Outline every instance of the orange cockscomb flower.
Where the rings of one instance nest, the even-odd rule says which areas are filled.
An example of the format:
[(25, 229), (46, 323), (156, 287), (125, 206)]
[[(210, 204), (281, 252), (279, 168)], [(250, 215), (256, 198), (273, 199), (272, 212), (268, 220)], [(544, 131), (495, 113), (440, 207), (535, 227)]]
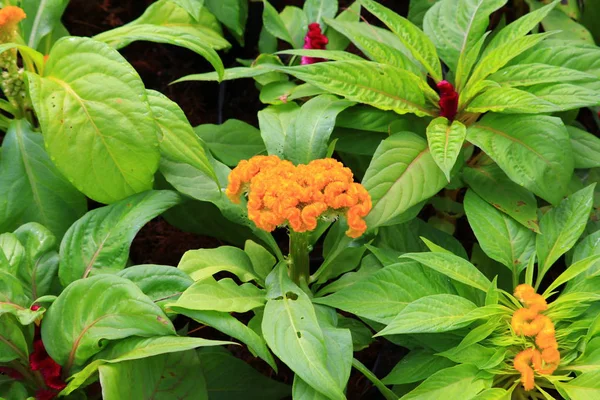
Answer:
[(515, 288), (515, 297), (526, 306), (514, 312), (511, 322), (512, 329), (517, 334), (535, 338), (536, 349), (527, 349), (516, 355), (513, 366), (521, 373), (524, 390), (531, 390), (534, 386), (534, 371), (540, 374), (551, 374), (557, 369), (560, 362), (560, 355), (555, 335), (555, 327), (550, 318), (539, 313), (547, 309), (547, 303), (543, 296), (536, 293), (534, 288), (530, 285), (522, 284)]
[(370, 196), (363, 186), (354, 182), (352, 172), (341, 163), (331, 158), (315, 160), (306, 165), (294, 166), (291, 162), (280, 159), (276, 156), (256, 156), (248, 160), (243, 160), (230, 173), (226, 195), (235, 203), (239, 203), (243, 193), (248, 193), (248, 216), (261, 230), (272, 231), (278, 226), (286, 225), (296, 232), (304, 232), (314, 230), (320, 217), (324, 215), (346, 215), (349, 227), (346, 234), (356, 239), (366, 231), (366, 224), (363, 218), (370, 212), (372, 206)]
[(6, 6), (0, 10), (0, 38), (4, 44), (5, 43), (12, 41), (16, 33), (17, 25), (20, 21), (26, 18), (26, 14), (21, 8), (14, 6)]

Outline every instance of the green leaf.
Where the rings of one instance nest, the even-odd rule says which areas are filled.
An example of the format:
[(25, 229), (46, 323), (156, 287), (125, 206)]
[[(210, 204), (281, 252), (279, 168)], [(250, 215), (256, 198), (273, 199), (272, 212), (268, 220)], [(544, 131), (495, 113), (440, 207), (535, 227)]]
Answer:
[(583, 239), (574, 247), (572, 259), (573, 263), (584, 259), (593, 255), (600, 254), (600, 231), (596, 231)]
[(469, 187), (485, 200), (497, 209), (507, 214), (524, 226), (539, 234), (539, 228), (537, 214), (537, 202), (535, 196), (529, 191), (510, 180), (496, 163), (488, 165), (464, 168), (462, 177)]
[[(557, 9), (553, 9), (542, 21), (542, 25), (546, 31), (558, 30), (557, 38), (574, 41), (580, 41), (594, 45), (595, 44), (593, 36), (588, 29), (581, 24), (577, 22), (565, 13)], [(535, 4), (534, 2), (528, 1), (529, 4)]]
[(28, 17), (21, 22), (21, 28), (23, 36), (28, 46), (35, 49), (38, 45), (43, 37), (51, 32), (60, 22), (63, 13), (69, 2), (68, 0), (21, 0), (20, 5)]
[(217, 281), (210, 276), (204, 279), (196, 282), (186, 290), (176, 302), (168, 304), (167, 307), (176, 307), (194, 310), (200, 310), (243, 313), (263, 306), (266, 300), (264, 291), (250, 283), (246, 283), (238, 286), (232, 279), (227, 278)]
[(544, 297), (548, 297), (554, 289), (584, 273), (596, 266), (600, 259), (600, 255), (593, 255), (577, 262), (568, 267), (563, 273), (556, 278), (552, 284), (548, 287), (544, 293)]
[(209, 394), (211, 400), (230, 400), (236, 398), (242, 398), (246, 400), (280, 400), (291, 395), (290, 387), (274, 380), (268, 378), (258, 372), (245, 362), (233, 356), (224, 349), (220, 348), (207, 348), (199, 350), (198, 354), (202, 367), (202, 371), (205, 377)]
[(567, 126), (567, 130), (569, 134), (573, 151), (574, 167), (577, 168), (595, 168), (600, 167), (600, 138), (591, 133), (585, 131), (576, 127), (571, 126)]
[(476, 267), (466, 260), (460, 257), (450, 253), (436, 252), (430, 252), (428, 253), (408, 253), (401, 256), (401, 258), (409, 258), (437, 271), (455, 280), (478, 289), (486, 293), (492, 283)]
[(335, 61), (292, 67), (281, 67), (273, 65), (264, 65), (274, 70), (284, 72), (324, 90), (343, 97), (349, 100), (370, 105), (383, 110), (392, 110), (399, 114), (413, 113), (419, 116), (433, 115), (434, 111), (426, 104), (422, 82), (421, 78), (411, 72), (390, 65), (374, 63), (367, 61)]
[(188, 12), (191, 16), (197, 20), (200, 20), (201, 16), (201, 12), (204, 5), (204, 0), (169, 0), (176, 4)]
[(386, 385), (393, 384), (397, 385), (418, 382), (425, 379), (439, 371), (445, 369), (454, 365), (455, 363), (444, 357), (437, 356), (432, 352), (428, 350), (417, 349), (411, 351), (398, 362), (390, 373), (382, 380)]
[(506, 266), (518, 277), (520, 272), (525, 268), (529, 259), (535, 251), (535, 233), (520, 224), (509, 216), (499, 211), (485, 201), (470, 189), (465, 196), (464, 203), (466, 214), (470, 225), (474, 232), (481, 247), (488, 256)]
[(244, 251), (250, 259), (254, 270), (258, 275), (261, 279), (265, 279), (271, 271), (275, 265), (277, 260), (271, 253), (262, 246), (258, 244), (251, 240), (246, 240), (244, 247)]
[(0, 163), (0, 230), (5, 231), (10, 231), (27, 222), (38, 222), (50, 229), (56, 236), (61, 237), (72, 223), (85, 213), (87, 207), (86, 200), (56, 168), (44, 148), (44, 139), (40, 133), (34, 132), (30, 124), (25, 120), (14, 120), (10, 124), (3, 141)]
[[(135, 193), (150, 189), (159, 160), (157, 130), (147, 102), (143, 83), (131, 65), (115, 50), (104, 44), (88, 38), (67, 37), (59, 40), (52, 49), (42, 77), (28, 72), (29, 91), (44, 137), (46, 148), (54, 164), (82, 192), (96, 201), (107, 203), (117, 201)], [(82, 147), (90, 150), (82, 153)], [(79, 68), (72, 68), (75, 62)]]
[[(68, 372), (75, 366), (80, 366), (89, 358), (102, 350), (108, 341), (134, 336), (148, 337), (175, 334), (175, 329), (161, 309), (156, 305), (133, 283), (126, 279), (111, 275), (101, 275), (74, 282), (68, 286), (46, 312), (42, 329), (42, 338), (48, 354)], [(70, 329), (63, 329), (68, 325)]]
[(573, 69), (539, 63), (534, 63), (530, 64), (520, 64), (506, 67), (491, 75), (488, 79), (499, 83), (503, 86), (514, 87), (522, 87), (535, 85), (561, 82), (584, 81), (596, 80), (595, 76), (587, 73), (578, 71)]
[(37, 318), (43, 313), (39, 312), (34, 313), (29, 310), (29, 306), (32, 300), (26, 294), (19, 280), (9, 273), (0, 268), (0, 315), (7, 313), (12, 314), (18, 318), (20, 323), (24, 325), (32, 323)]
[(61, 393), (63, 395), (68, 395), (81, 386), (96, 372), (101, 365), (119, 363), (125, 361), (137, 360), (144, 359), (158, 355), (172, 353), (180, 352), (206, 346), (214, 346), (231, 344), (231, 342), (216, 341), (192, 337), (163, 336), (146, 338), (140, 337), (131, 337), (110, 343), (106, 348), (96, 355), (93, 361), (80, 371), (71, 376), (67, 386)]
[(456, 71), (459, 63), (459, 57), (465, 54), (474, 47), (484, 34), (489, 24), (489, 16), (507, 2), (506, 0), (463, 0), (461, 1), (441, 1), (433, 5), (425, 15), (423, 23), (425, 32), (435, 45), (440, 57), (451, 70)]
[(469, 313), (477, 309), (476, 305), (470, 301), (459, 296), (448, 294), (438, 294), (422, 297), (409, 304), (389, 323), (385, 329), (379, 332), (376, 336), (412, 333), (431, 333), (444, 332), (460, 328), (469, 325), (473, 320), (469, 318)]
[(447, 184), (444, 174), (435, 163), (425, 140), (414, 133), (402, 132), (391, 136), (382, 142), (377, 149), (363, 179), (362, 183), (369, 192), (373, 202), (373, 207), (366, 220), (369, 229), (381, 226), (420, 202), (427, 199), (435, 194)]
[(336, 16), (338, 9), (338, 0), (306, 0), (303, 6), (303, 10), (310, 24), (311, 23), (320, 23), (325, 18), (333, 18)]
[(551, 104), (546, 110), (551, 111), (564, 111), (583, 107), (600, 105), (600, 96), (595, 89), (589, 88), (582, 86), (566, 83), (548, 85), (537, 85), (526, 88), (526, 90), (538, 98)]
[[(372, 26), (366, 23), (351, 21), (342, 21), (326, 19), (327, 24), (340, 34), (346, 37), (362, 52), (370, 59), (379, 63), (387, 64), (410, 71), (417, 75), (422, 75), (420, 65), (408, 55), (406, 53), (410, 54), (401, 42), (397, 43), (398, 38), (390, 32), (386, 30)], [(327, 35), (331, 35), (330, 31)]]
[(332, 95), (320, 95), (309, 100), (301, 107), (294, 121), (294, 127), (289, 130), (291, 134), (287, 134), (285, 138), (284, 151), (286, 158), (296, 164), (307, 164), (312, 160), (324, 158), (326, 156), (329, 139), (335, 125), (336, 118), (339, 113), (350, 106), (354, 105), (354, 103), (346, 100), (341, 100)]
[(61, 261), (59, 267), (59, 275), (61, 283), (66, 286), (70, 283), (97, 273), (112, 273), (125, 268), (129, 253), (129, 247), (137, 232), (150, 220), (169, 208), (180, 202), (181, 198), (175, 191), (149, 191), (135, 195), (111, 205), (91, 211), (72, 225), (65, 235), (60, 247)]
[(137, 285), (142, 291), (147, 296), (156, 303), (162, 306), (167, 303), (177, 299), (193, 282), (189, 276), (179, 269), (169, 266), (147, 264), (149, 265), (138, 265), (130, 267), (118, 272), (116, 275), (128, 279)]
[(566, 198), (556, 207), (547, 212), (542, 218), (540, 222), (540, 227), (542, 234), (537, 236), (536, 243), (536, 251), (538, 259), (538, 275), (537, 279), (538, 285), (545, 274), (558, 258), (569, 250), (575, 243), (585, 228), (593, 203), (594, 185), (590, 185)]
[(0, 317), (0, 363), (8, 363), (14, 360), (19, 360), (22, 362), (27, 362), (29, 358), (29, 353), (27, 340), (22, 330), (22, 327), (14, 316), (7, 314), (2, 314)]
[[(344, 9), (338, 15), (335, 19), (336, 22), (356, 22), (360, 20), (361, 7), (360, 0), (355, 0), (353, 3)], [(328, 29), (326, 33), (329, 41), (326, 47), (329, 50), (341, 50), (346, 49), (350, 42), (347, 38), (336, 30), (330, 30)], [(329, 27), (331, 19), (325, 19), (326, 23)]]
[(491, 381), (480, 377), (478, 368), (472, 365), (462, 364), (439, 371), (429, 377), (421, 384), (402, 398), (404, 400), (430, 400), (444, 398), (452, 398), (468, 400), (473, 398), (480, 392), (487, 388), (491, 385)]
[(195, 133), (188, 121), (184, 113), (179, 106), (164, 95), (158, 92), (151, 90), (147, 90), (148, 99), (156, 123), (162, 132), (162, 136), (159, 144), (162, 156), (168, 158), (173, 161), (187, 163), (217, 180), (215, 173), (206, 155), (202, 142)]
[(280, 263), (267, 278), (267, 302), (262, 323), (262, 331), (265, 339), (274, 353), (304, 381), (327, 397), (333, 399), (344, 400), (343, 388), (332, 374), (328, 362), (327, 345), (324, 332), (320, 326), (311, 300), (304, 292), (289, 279), (286, 263)]
[(560, 110), (560, 108), (549, 102), (529, 92), (520, 89), (504, 87), (493, 87), (476, 96), (469, 104), (466, 109), (467, 112), (482, 113), (489, 111), (502, 113), (521, 114), (530, 114), (547, 113)]
[(37, 223), (28, 223), (18, 228), (14, 233), (23, 246), (25, 252), (23, 261), (20, 266), (16, 275), (20, 280), (26, 293), (33, 299), (50, 294), (52, 285), (57, 273), (59, 261), (56, 238), (48, 229)]
[(178, 266), (179, 269), (185, 272), (195, 281), (200, 281), (211, 276), (220, 271), (227, 271), (233, 273), (244, 282), (259, 279), (254, 272), (251, 261), (244, 251), (238, 248), (229, 246), (223, 246), (213, 249), (200, 249), (187, 251), (183, 256)]
[(14, 276), (16, 276), (25, 257), (25, 249), (15, 234), (9, 232), (0, 234), (0, 268)]
[(284, 151), (285, 145), (288, 135), (292, 137), (295, 126), (295, 121), (300, 109), (296, 103), (292, 102), (286, 104), (269, 106), (258, 113), (259, 126), (262, 138), (266, 146), (269, 155), (276, 155), (281, 158), (284, 158)]
[(573, 163), (572, 154), (567, 132), (560, 119), (547, 116), (513, 116), (494, 114), (488, 114), (475, 124), (470, 127), (467, 132), (467, 140), (479, 147), (496, 162), (508, 176), (513, 181), (553, 204), (557, 204), (566, 193), (573, 169)]
[(216, 18), (232, 31), (237, 38), (242, 38), (240, 44), (244, 44), (243, 40), (244, 32), (248, 15), (248, 2), (241, 0), (204, 0), (206, 6)]
[(293, 46), (294, 46), (294, 42), (291, 34), (288, 30), (282, 19), (275, 8), (266, 0), (263, 0), (264, 8), (262, 16), (263, 25), (266, 30), (275, 37), (285, 41)]
[(266, 152), (265, 145), (261, 137), (261, 132), (253, 126), (245, 122), (234, 119), (229, 119), (220, 125), (206, 124), (200, 125), (194, 128), (195, 133), (202, 139), (215, 157), (228, 166), (236, 166), (242, 160), (249, 159), (256, 155), (263, 154)]
[(293, 6), (286, 6), (280, 14), (280, 17), (284, 25), (292, 40), (293, 48), (299, 49), (303, 47), (305, 36), (308, 30), (308, 22), (306, 14), (300, 8)]
[(424, 17), (427, 12), (433, 5), (440, 0), (410, 0), (409, 8), (407, 17), (409, 21), (418, 26), (422, 28)]
[(441, 67), (437, 53), (434, 45), (431, 41), (420, 29), (404, 18), (385, 7), (372, 0), (361, 0), (361, 4), (370, 12), (383, 22), (392, 32), (396, 34), (411, 53), (425, 68), (436, 82), (442, 79)]
[(591, 400), (600, 396), (600, 387), (598, 383), (600, 378), (600, 370), (597, 371), (584, 373), (576, 378), (567, 382), (562, 382), (556, 381), (554, 384), (559, 393), (566, 398), (586, 400)]
[(447, 118), (439, 117), (430, 122), (427, 128), (427, 139), (431, 155), (438, 166), (444, 173), (449, 183), (451, 178), (451, 171), (455, 164), (462, 147), (464, 141), (466, 137), (466, 127), (460, 121), (454, 121), (450, 124)]
[(326, 305), (343, 310), (367, 319), (386, 324), (391, 322), (408, 304), (424, 296), (453, 292), (452, 286), (444, 276), (415, 262), (402, 260), (385, 267), (348, 286), (342, 288), (331, 295), (325, 297), (313, 299), (313, 302)]
[(188, 351), (159, 355), (140, 360), (125, 361), (114, 364), (106, 364), (99, 367), (100, 383), (102, 387), (102, 395), (104, 400), (114, 400), (138, 398), (164, 400), (189, 397), (192, 392), (194, 397), (200, 400), (208, 400), (208, 393), (203, 375), (198, 373), (201, 369), (201, 365), (195, 351), (189, 350)]
[(245, 343), (253, 354), (257, 355), (266, 362), (276, 371), (278, 370), (277, 365), (268, 349), (264, 339), (252, 329), (245, 325), (229, 314), (224, 312), (210, 311), (199, 311), (173, 306), (172, 310), (180, 314), (187, 316), (204, 325), (210, 326), (221, 332)]

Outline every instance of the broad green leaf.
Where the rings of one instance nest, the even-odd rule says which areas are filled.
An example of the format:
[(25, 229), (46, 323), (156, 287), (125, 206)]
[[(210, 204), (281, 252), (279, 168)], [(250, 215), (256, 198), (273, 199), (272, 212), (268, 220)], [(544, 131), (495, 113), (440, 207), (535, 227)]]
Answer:
[(505, 348), (492, 348), (489, 346), (485, 346), (478, 344), (473, 344), (460, 349), (454, 348), (437, 354), (441, 356), (445, 357), (458, 364), (464, 364), (473, 365), (482, 370), (485, 370), (497, 367), (504, 361), (507, 351)]
[(366, 61), (334, 61), (293, 67), (280, 67), (273, 65), (264, 65), (274, 70), (287, 73), (310, 84), (353, 101), (370, 105), (383, 110), (392, 110), (399, 114), (413, 113), (419, 116), (433, 115), (434, 111), (426, 102), (421, 78), (411, 72), (394, 66)]
[(472, 321), (469, 317), (469, 313), (477, 308), (475, 304), (470, 301), (459, 296), (447, 294), (440, 294), (422, 297), (409, 304), (389, 323), (385, 329), (379, 332), (376, 336), (412, 333), (433, 333), (451, 331), (469, 325)]
[(471, 398), (473, 400), (511, 400), (512, 391), (500, 388), (492, 388), (484, 390), (477, 395)]
[(574, 248), (572, 259), (573, 263), (594, 255), (600, 254), (600, 231), (597, 231), (582, 239)]
[(432, 6), (426, 14), (423, 23), (425, 32), (435, 45), (440, 57), (451, 70), (456, 71), (459, 61), (459, 57), (471, 50), (484, 34), (489, 24), (489, 16), (507, 2), (506, 0), (449, 0), (438, 2)]
[(237, 38), (242, 38), (240, 44), (244, 44), (243, 38), (248, 14), (248, 2), (241, 0), (204, 0), (206, 6), (216, 18), (232, 31)]
[(110, 400), (132, 399), (137, 397), (145, 399), (168, 400), (175, 398), (183, 398), (190, 397), (192, 393), (194, 398), (201, 400), (208, 400), (208, 394), (205, 380), (201, 372), (201, 364), (195, 351), (189, 350), (182, 352), (164, 354), (138, 360), (124, 361), (119, 363), (102, 365), (98, 368), (103, 399)]
[(467, 130), (467, 140), (479, 147), (498, 164), (511, 180), (524, 187), (553, 204), (557, 204), (566, 193), (573, 169), (573, 159), (567, 131), (560, 119), (547, 116), (515, 116), (492, 114), (488, 114)]
[(178, 5), (186, 11), (193, 17), (197, 20), (200, 20), (202, 8), (204, 5), (205, 0), (169, 0)]
[(38, 45), (43, 37), (51, 32), (60, 22), (63, 13), (69, 2), (68, 0), (21, 0), (20, 5), (28, 17), (21, 22), (22, 35), (28, 46), (35, 49)]
[[(421, 75), (420, 65), (405, 53), (409, 53), (402, 43), (394, 43), (398, 40), (396, 36), (386, 30), (372, 26), (366, 23), (350, 21), (342, 21), (327, 19), (327, 24), (336, 31), (348, 38), (352, 43), (370, 59), (377, 62), (391, 65)], [(329, 30), (328, 35), (331, 34)]]
[(599, 383), (600, 375), (600, 370), (597, 371), (584, 373), (572, 380), (565, 382), (554, 381), (554, 384), (559, 393), (566, 398), (581, 400), (592, 400), (600, 396), (600, 387)]
[(149, 265), (138, 265), (129, 267), (119, 272), (115, 275), (128, 279), (137, 285), (142, 291), (147, 296), (156, 303), (162, 306), (168, 302), (175, 300), (194, 282), (189, 276), (179, 269), (169, 266), (147, 264)]
[(499, 113), (526, 114), (549, 113), (555, 111), (560, 111), (560, 107), (533, 94), (527, 91), (519, 89), (507, 87), (493, 87), (476, 96), (469, 104), (466, 108), (466, 112), (478, 113), (482, 113), (490, 111)]
[(119, 363), (125, 361), (138, 360), (163, 354), (180, 352), (206, 346), (215, 346), (231, 344), (231, 342), (216, 341), (192, 337), (164, 336), (158, 336), (149, 338), (137, 337), (131, 337), (121, 340), (113, 342), (95, 356), (94, 360), (87, 365), (80, 371), (71, 376), (67, 386), (61, 393), (63, 395), (68, 395), (85, 383), (98, 369), (102, 365)]
[(587, 73), (578, 71), (573, 69), (539, 63), (534, 63), (530, 64), (520, 64), (506, 67), (491, 75), (488, 79), (499, 83), (503, 86), (514, 87), (523, 87), (541, 84), (576, 81), (593, 81), (597, 80), (595, 76)]
[(205, 153), (202, 141), (198, 137), (189, 123), (184, 113), (177, 104), (172, 101), (162, 94), (152, 90), (147, 90), (148, 100), (155, 120), (162, 133), (159, 145), (162, 156), (174, 161), (186, 163), (211, 176), (216, 180), (215, 173)]
[(444, 398), (453, 399), (469, 400), (476, 396), (478, 393), (491, 386), (491, 380), (485, 379), (480, 376), (478, 368), (472, 365), (462, 364), (439, 371), (429, 377), (421, 384), (409, 393), (402, 397), (402, 400), (431, 400)]
[(409, 258), (437, 271), (455, 280), (478, 289), (486, 293), (492, 283), (476, 267), (466, 260), (460, 257), (450, 253), (440, 252), (430, 252), (428, 253), (408, 253), (401, 256), (401, 258)]
[(436, 163), (443, 172), (449, 183), (451, 178), (451, 171), (455, 164), (462, 147), (464, 141), (466, 137), (466, 127), (460, 121), (453, 121), (450, 123), (447, 118), (439, 117), (432, 121), (427, 128), (427, 139), (429, 148), (431, 155)]
[[(175, 329), (161, 309), (156, 305), (133, 283), (126, 279), (111, 275), (101, 275), (74, 282), (68, 286), (46, 312), (42, 329), (42, 338), (48, 354), (68, 372), (75, 366), (80, 366), (92, 356), (101, 351), (109, 341), (134, 336), (148, 337), (175, 334)], [(68, 325), (70, 329), (63, 329)]]
[(281, 17), (278, 13), (276, 9), (266, 0), (262, 0), (264, 5), (264, 11), (263, 9), (262, 19), (264, 27), (269, 33), (277, 38), (281, 39), (294, 46), (293, 38), (291, 34), (288, 30)]
[(537, 236), (536, 243), (536, 251), (538, 259), (538, 284), (549, 269), (558, 259), (562, 255), (568, 251), (576, 242), (583, 231), (587, 222), (593, 203), (594, 184), (583, 189), (566, 198), (556, 207), (547, 212), (542, 218), (540, 222), (540, 229), (542, 234)]
[(427, 378), (433, 374), (439, 371), (454, 365), (455, 363), (446, 358), (435, 355), (432, 351), (418, 349), (411, 351), (398, 362), (387, 376), (382, 379), (383, 383), (388, 384), (393, 384), (397, 385), (418, 382)]
[(408, 304), (424, 296), (446, 293), (453, 293), (453, 289), (450, 283), (444, 276), (415, 262), (402, 260), (387, 266), (346, 287), (342, 288), (331, 295), (325, 297), (313, 299), (313, 302), (326, 305), (343, 310), (367, 319), (386, 324), (391, 322)]
[(361, 4), (370, 12), (383, 22), (392, 32), (396, 34), (413, 55), (425, 68), (436, 82), (442, 79), (441, 67), (437, 53), (434, 45), (428, 37), (416, 26), (409, 21), (385, 7), (372, 0), (361, 0)]
[(239, 120), (233, 119), (229, 119), (220, 125), (206, 124), (200, 125), (194, 128), (195, 133), (202, 139), (215, 157), (225, 164), (232, 167), (237, 165), (241, 160), (248, 159), (256, 155), (263, 154), (266, 152), (265, 145), (261, 137), (261, 132), (251, 125)]
[(263, 306), (266, 300), (264, 291), (249, 283), (238, 285), (230, 278), (225, 278), (217, 281), (210, 276), (200, 281), (197, 281), (188, 288), (175, 303), (168, 304), (167, 307), (175, 307), (193, 310), (200, 310), (243, 313)]
[(36, 49), (38, 51), (42, 54), (49, 54), (52, 47), (56, 42), (60, 38), (70, 35), (68, 31), (61, 21), (54, 26), (51, 32), (47, 34), (41, 39), (39, 44)]
[(242, 249), (229, 246), (223, 246), (213, 249), (200, 249), (187, 251), (183, 256), (178, 266), (179, 269), (185, 272), (195, 281), (200, 281), (213, 275), (218, 272), (227, 271), (234, 274), (244, 282), (259, 279), (254, 272), (250, 259)]
[(17, 320), (13, 315), (3, 314), (0, 317), (0, 363), (8, 363), (14, 360), (19, 360), (22, 362), (27, 362), (29, 358), (29, 352), (27, 340), (22, 330), (23, 329)]
[(588, 271), (593, 267), (597, 265), (600, 260), (600, 255), (593, 255), (577, 262), (568, 267), (565, 271), (554, 280), (552, 284), (548, 287), (544, 293), (545, 297), (549, 296), (552, 291), (560, 286), (565, 283)]
[(320, 23), (325, 18), (334, 18), (337, 13), (338, 9), (338, 0), (306, 0), (303, 5), (303, 9), (310, 24), (311, 23)]
[(291, 388), (277, 381), (268, 378), (254, 369), (247, 363), (233, 356), (222, 348), (207, 348), (199, 350), (198, 354), (206, 381), (209, 395), (211, 400), (230, 400), (236, 398), (242, 398), (246, 400), (280, 400), (291, 395)]
[(343, 51), (328, 50), (306, 49), (290, 49), (288, 50), (282, 50), (277, 52), (276, 55), (285, 54), (289, 55), (304, 56), (327, 59), (328, 60), (340, 61), (355, 60), (360, 61), (365, 60), (361, 57), (351, 53)]
[(294, 127), (289, 130), (291, 134), (287, 134), (285, 138), (284, 151), (286, 158), (296, 164), (307, 164), (311, 161), (317, 159), (325, 158), (327, 151), (329, 139), (334, 127), (337, 115), (345, 109), (355, 104), (346, 100), (341, 100), (332, 95), (320, 95), (309, 100), (302, 106), (296, 116), (294, 123)]
[[(593, 45), (595, 44), (593, 36), (588, 29), (565, 13), (558, 9), (553, 9), (542, 21), (542, 25), (545, 31), (550, 31), (555, 30), (560, 31), (556, 37), (565, 40), (586, 42)], [(529, 0), (527, 4), (533, 5), (532, 9), (538, 8), (534, 6), (540, 3)]]
[(25, 257), (25, 249), (15, 234), (7, 232), (0, 234), (0, 268), (11, 275), (16, 276)]
[[(44, 137), (46, 148), (54, 164), (82, 192), (96, 201), (108, 203), (120, 200), (135, 193), (150, 189), (159, 160), (157, 128), (151, 115), (143, 84), (135, 70), (118, 52), (107, 45), (88, 38), (67, 37), (59, 40), (52, 49), (42, 77), (31, 73), (27, 74), (30, 94)], [(75, 62), (79, 67), (73, 68)]]
[(14, 233), (23, 246), (25, 254), (22, 262), (16, 275), (22, 283), (26, 293), (33, 299), (50, 294), (53, 282), (57, 274), (59, 259), (56, 238), (50, 231), (43, 226), (37, 223), (28, 223), (18, 228)]
[(430, 8), (440, 0), (410, 0), (407, 19), (417, 26), (422, 27), (425, 15)]
[(326, 339), (323, 330), (320, 326), (316, 316), (315, 309), (309, 297), (289, 279), (286, 263), (280, 263), (267, 278), (268, 299), (265, 309), (262, 324), (262, 332), (272, 351), (302, 379), (311, 386), (329, 398), (334, 399), (344, 400), (343, 388), (329, 370)]
[(2, 158), (0, 158), (0, 231), (11, 231), (23, 224), (29, 222), (38, 222), (48, 228), (60, 238), (72, 223), (85, 213), (87, 206), (85, 197), (76, 190), (73, 186), (56, 168), (44, 148), (44, 139), (40, 133), (34, 131), (29, 123), (25, 120), (13, 120), (7, 131), (2, 144)]
[(276, 259), (267, 249), (251, 240), (246, 240), (244, 247), (244, 252), (247, 254), (251, 261), (254, 271), (258, 274), (261, 279), (265, 279), (274, 267), (276, 263)]
[[(361, 7), (360, 0), (355, 0), (353, 3), (341, 11), (335, 19), (336, 22), (356, 22), (360, 20)], [(346, 49), (350, 42), (347, 38), (336, 30), (332, 30), (328, 29), (326, 33), (328, 38), (328, 43), (326, 47), (329, 50), (341, 50)], [(325, 19), (328, 26), (331, 19)]]
[(363, 350), (367, 348), (372, 344), (374, 340), (372, 337), (373, 333), (364, 323), (357, 319), (351, 318), (342, 317), (341, 315), (338, 315), (338, 321), (337, 328), (344, 328), (349, 330), (351, 334), (352, 339), (353, 351), (355, 352)]
[(252, 353), (257, 355), (270, 365), (277, 372), (277, 365), (268, 349), (265, 341), (262, 336), (258, 334), (253, 330), (229, 314), (224, 312), (210, 311), (197, 311), (173, 306), (172, 310), (180, 314), (187, 316), (204, 325), (210, 326), (225, 334), (230, 336), (246, 344)]
[(269, 155), (276, 155), (284, 159), (284, 150), (288, 135), (292, 137), (295, 126), (295, 121), (300, 109), (296, 103), (291, 102), (286, 104), (269, 106), (258, 113), (259, 124), (261, 135)]
[(577, 168), (595, 168), (600, 167), (600, 138), (599, 138), (593, 134), (573, 126), (567, 126), (567, 130), (569, 134), (573, 151), (574, 167)]
[(2, 269), (0, 269), (0, 315), (7, 313), (12, 314), (17, 317), (22, 325), (29, 324), (39, 317), (41, 313), (34, 313), (29, 310), (29, 307), (32, 299), (27, 296), (20, 282), (16, 277)]
[(496, 49), (503, 46), (510, 44), (523, 37), (529, 32), (533, 30), (557, 4), (560, 0), (554, 0), (553, 2), (547, 5), (529, 13), (516, 20), (498, 32), (489, 43), (484, 52), (484, 56)]
[(461, 53), (458, 59), (458, 63), (455, 75), (455, 82), (456, 89), (459, 93), (463, 90), (465, 85), (474, 66), (478, 60), (483, 46), (486, 42), (486, 40), (490, 32), (489, 31), (480, 37), (480, 39), (472, 45), (468, 51)]
[(537, 202), (534, 195), (529, 191), (510, 180), (497, 164), (491, 164), (483, 166), (477, 166), (470, 168), (464, 168), (462, 172), (462, 178), (473, 191), (497, 209), (507, 214), (524, 226), (539, 234), (539, 229), (537, 217)]
[(481, 247), (488, 256), (506, 266), (517, 276), (526, 266), (535, 249), (535, 233), (517, 222), (509, 216), (496, 209), (481, 198), (474, 191), (468, 190), (464, 202), (466, 214), (470, 225), (474, 232)]
[(544, 85), (543, 84), (527, 87), (526, 90), (538, 98), (551, 104), (553, 106), (546, 109), (549, 111), (564, 111), (583, 107), (600, 105), (600, 94), (594, 89), (568, 83), (558, 83), (560, 84)]
[(135, 236), (144, 224), (164, 211), (180, 202), (181, 198), (175, 191), (149, 191), (135, 195), (111, 205), (91, 211), (72, 225), (61, 242), (60, 251), (61, 260), (59, 267), (59, 275), (61, 283), (65, 286), (79, 279), (86, 278), (91, 274), (104, 273), (113, 273), (125, 268), (129, 254), (129, 247)]
[(391, 136), (380, 144), (364, 177), (362, 183), (369, 192), (373, 202), (373, 208), (367, 217), (367, 226), (371, 229), (385, 224), (411, 207), (434, 195), (447, 184), (444, 174), (435, 163), (425, 140), (414, 133), (402, 132)]
[(304, 41), (308, 28), (309, 22), (305, 13), (300, 8), (293, 6), (286, 6), (280, 14), (280, 17), (284, 25), (292, 40), (293, 48), (299, 49), (303, 47)]

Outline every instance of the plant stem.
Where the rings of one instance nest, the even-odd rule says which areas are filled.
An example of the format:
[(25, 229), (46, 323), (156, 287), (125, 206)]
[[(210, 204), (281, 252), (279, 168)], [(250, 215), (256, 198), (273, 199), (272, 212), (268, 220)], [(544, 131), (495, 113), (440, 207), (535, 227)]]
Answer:
[(352, 362), (353, 367), (359, 371), (370, 381), (375, 385), (380, 392), (385, 398), (387, 400), (397, 400), (398, 396), (383, 384), (371, 371), (358, 360), (354, 358)]
[(309, 264), (309, 237), (308, 233), (301, 233), (290, 231), (289, 240), (290, 247), (289, 251), (290, 271), (290, 276), (293, 281), (303, 289), (308, 287), (308, 281), (310, 273)]

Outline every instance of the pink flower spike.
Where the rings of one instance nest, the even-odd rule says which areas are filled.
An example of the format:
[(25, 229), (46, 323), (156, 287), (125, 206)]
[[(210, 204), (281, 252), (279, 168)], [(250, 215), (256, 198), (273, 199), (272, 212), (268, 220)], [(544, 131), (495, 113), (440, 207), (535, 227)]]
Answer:
[[(317, 23), (311, 23), (308, 27), (308, 31), (305, 37), (305, 42), (303, 48), (309, 50), (324, 50), (328, 42), (327, 37), (322, 33), (320, 25)], [(321, 58), (317, 58), (313, 57), (303, 56), (302, 59), (301, 64), (304, 65), (325, 61), (325, 60)]]

